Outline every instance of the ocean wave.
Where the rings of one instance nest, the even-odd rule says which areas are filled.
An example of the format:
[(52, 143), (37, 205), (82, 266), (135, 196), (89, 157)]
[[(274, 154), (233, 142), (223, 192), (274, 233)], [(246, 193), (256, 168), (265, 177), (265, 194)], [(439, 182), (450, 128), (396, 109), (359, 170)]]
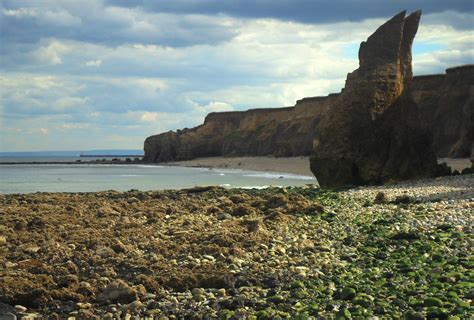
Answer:
[(262, 190), (265, 189), (272, 187), (279, 188), (283, 188), (283, 186), (273, 186), (267, 185), (263, 185), (261, 186), (243, 186), (238, 188), (243, 189), (249, 190), (254, 189)]
[(270, 179), (286, 179), (305, 180), (316, 180), (314, 177), (302, 175), (289, 174), (285, 173), (253, 173), (251, 174), (245, 174), (242, 176), (249, 177), (263, 178)]

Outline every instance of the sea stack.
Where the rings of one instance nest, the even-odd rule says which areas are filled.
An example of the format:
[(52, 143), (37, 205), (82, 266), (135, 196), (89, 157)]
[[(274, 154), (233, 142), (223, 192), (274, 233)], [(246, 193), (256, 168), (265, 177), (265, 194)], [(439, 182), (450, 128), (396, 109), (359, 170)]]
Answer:
[(313, 153), (310, 159), (311, 169), (322, 187), (334, 187), (352, 185), (378, 184), (393, 181), (433, 176), (437, 169), (436, 156), (432, 146), (432, 137), (429, 131), (421, 125), (419, 110), (412, 97), (411, 90), (412, 75), (411, 54), (412, 44), (417, 31), (422, 11), (417, 11), (407, 16), (404, 10), (378, 28), (366, 41), (361, 43), (359, 51), (359, 68), (347, 76), (345, 87), (335, 103), (321, 120), (320, 127), (313, 142)]

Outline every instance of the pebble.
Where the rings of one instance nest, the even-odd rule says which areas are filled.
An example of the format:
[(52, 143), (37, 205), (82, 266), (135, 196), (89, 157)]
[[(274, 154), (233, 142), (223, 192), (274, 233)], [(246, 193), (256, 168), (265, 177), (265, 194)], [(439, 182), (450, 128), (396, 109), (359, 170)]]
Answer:
[(232, 215), (231, 215), (227, 213), (223, 213), (218, 216), (218, 220), (227, 220), (232, 219)]
[(7, 238), (4, 236), (0, 236), (0, 246), (3, 246), (7, 244)]
[(80, 309), (88, 309), (92, 307), (93, 306), (89, 303), (82, 303), (80, 302), (76, 304)]
[(27, 308), (21, 305), (15, 305), (14, 307), (16, 311), (21, 313), (22, 312), (26, 312), (27, 310)]
[(200, 302), (202, 302), (206, 300), (206, 296), (202, 294), (195, 294), (197, 295), (193, 295), (195, 296), (193, 297), (195, 301)]

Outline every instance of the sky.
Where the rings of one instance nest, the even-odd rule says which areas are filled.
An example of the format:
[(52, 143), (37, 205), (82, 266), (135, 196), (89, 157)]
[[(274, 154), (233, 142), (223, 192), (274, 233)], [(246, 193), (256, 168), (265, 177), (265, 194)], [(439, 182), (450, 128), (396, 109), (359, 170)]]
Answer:
[(360, 42), (366, 39), (376, 28), (401, 10), (423, 9), (422, 21), (413, 48), (414, 75), (441, 73), (448, 67), (474, 63), (474, 2), (453, 0), (334, 0), (330, 1), (310, 0), (139, 0), (69, 0), (43, 1), (0, 0), (0, 151), (79, 150), (104, 149), (142, 149), (144, 139), (149, 135), (199, 125), (210, 112), (240, 110), (253, 108), (290, 106), (303, 97), (318, 96), (341, 91), (347, 74), (358, 67), (357, 53)]

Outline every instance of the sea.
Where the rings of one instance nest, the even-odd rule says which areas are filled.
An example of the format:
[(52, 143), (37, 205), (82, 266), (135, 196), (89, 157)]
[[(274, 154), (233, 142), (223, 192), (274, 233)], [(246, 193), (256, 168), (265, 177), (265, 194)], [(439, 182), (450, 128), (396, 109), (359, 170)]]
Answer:
[(83, 162), (102, 158), (82, 158), (67, 156), (49, 156), (37, 157), (33, 156), (11, 157), (0, 157), (0, 162), (29, 162), (25, 164), (0, 164), (0, 193), (6, 194), (44, 192), (90, 192), (110, 190), (127, 191), (132, 189), (144, 191), (151, 190), (179, 189), (197, 186), (206, 186), (213, 185), (228, 188), (258, 188), (294, 186), (300, 186), (317, 183), (315, 177), (277, 172), (264, 172), (247, 170), (231, 169), (192, 168), (186, 167), (140, 164), (36, 164), (32, 162), (74, 162), (80, 158)]

